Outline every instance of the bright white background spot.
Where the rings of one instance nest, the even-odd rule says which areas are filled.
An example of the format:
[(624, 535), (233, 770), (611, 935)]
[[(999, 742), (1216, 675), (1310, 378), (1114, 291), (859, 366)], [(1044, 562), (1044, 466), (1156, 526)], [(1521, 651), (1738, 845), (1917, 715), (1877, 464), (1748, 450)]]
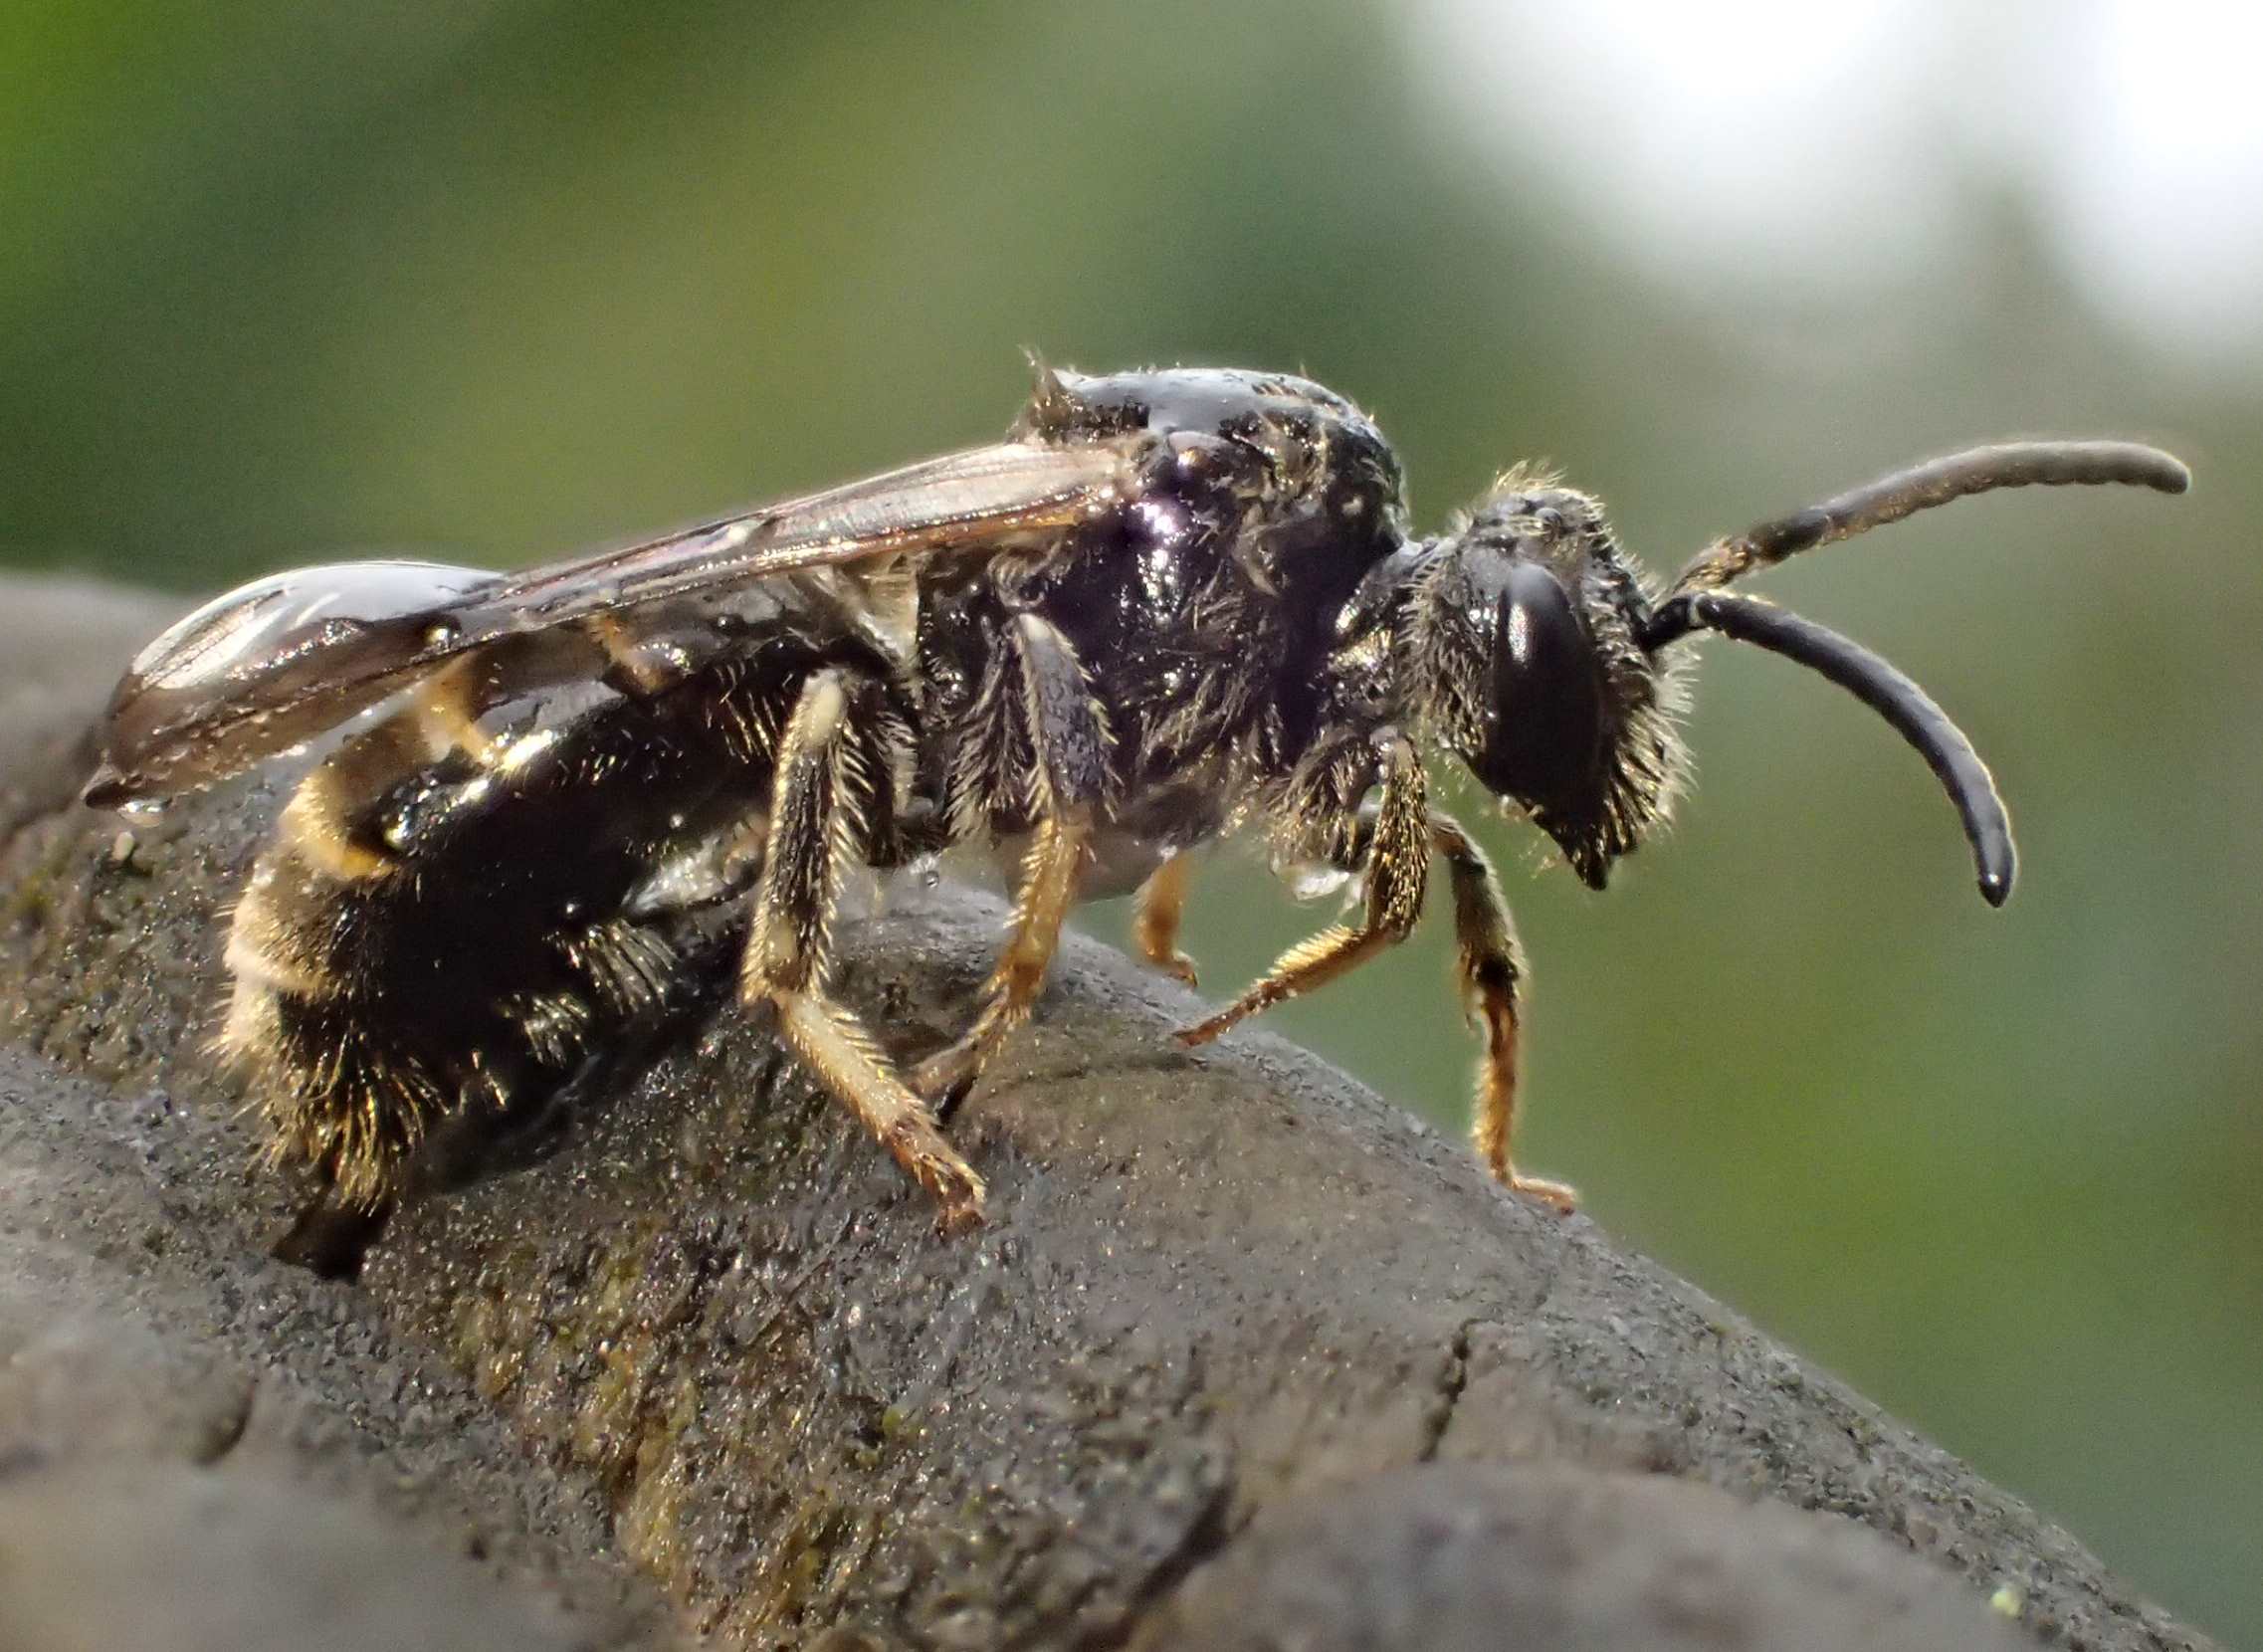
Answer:
[(1818, 282), (1844, 287), (1904, 280), (1953, 260), (1956, 235), (2006, 198), (2031, 210), (2078, 280), (2124, 322), (2185, 349), (2263, 348), (2263, 6), (2207, 0), (2091, 0), (2087, 3), (1845, 0), (1827, 8), (1792, 0), (1508, 6), (1489, 0), (1405, 0), (1421, 94), (1443, 116), (1442, 132), (1477, 144), (1506, 171), (1579, 181), (1563, 198), (1586, 230), (1619, 239), (1628, 254), (1699, 287), (1734, 283), (1748, 297)]

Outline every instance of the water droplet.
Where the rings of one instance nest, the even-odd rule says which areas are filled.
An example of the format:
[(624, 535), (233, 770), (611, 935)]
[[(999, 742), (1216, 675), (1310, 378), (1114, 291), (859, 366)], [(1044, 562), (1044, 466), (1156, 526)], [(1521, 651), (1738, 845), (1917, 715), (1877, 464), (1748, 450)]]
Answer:
[(156, 797), (146, 797), (129, 800), (117, 806), (117, 813), (132, 819), (148, 820), (157, 818), (163, 813), (167, 805), (167, 799)]
[(1290, 870), (1286, 877), (1295, 900), (1307, 902), (1321, 900), (1343, 890), (1352, 880), (1352, 874), (1321, 863), (1302, 863)]

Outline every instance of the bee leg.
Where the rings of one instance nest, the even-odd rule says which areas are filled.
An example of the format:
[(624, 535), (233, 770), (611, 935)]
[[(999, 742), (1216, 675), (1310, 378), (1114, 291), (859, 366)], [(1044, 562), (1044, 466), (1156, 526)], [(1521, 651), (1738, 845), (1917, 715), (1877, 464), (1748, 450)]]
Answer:
[(946, 1231), (979, 1222), (985, 1189), (980, 1178), (942, 1136), (926, 1104), (909, 1089), (860, 1021), (827, 993), (831, 929), (843, 879), (860, 854), (863, 823), (874, 804), (868, 788), (881, 781), (857, 755), (851, 681), (843, 671), (825, 669), (806, 682), (779, 741), (768, 839), (741, 969), (741, 998), (774, 1006), (783, 1038), (808, 1067), (936, 1201)]
[(1359, 925), (1336, 925), (1289, 949), (1238, 999), (1206, 1020), (1175, 1035), (1182, 1044), (1194, 1047), (1211, 1041), (1247, 1017), (1333, 980), (1407, 935), (1421, 913), (1432, 851), (1422, 769), (1411, 744), (1394, 730), (1379, 743), (1383, 778), (1366, 859), (1365, 908)]
[(1186, 853), (1171, 854), (1141, 885), (1136, 893), (1132, 936), (1141, 956), (1155, 967), (1191, 988), (1199, 984), (1194, 961), (1177, 948), (1176, 941), (1190, 883), (1191, 861)]
[(1576, 1206), (1576, 1192), (1564, 1183), (1520, 1174), (1510, 1156), (1519, 1084), (1517, 995), (1522, 966), (1510, 914), (1491, 864), (1458, 822), (1443, 814), (1431, 815), (1430, 844), (1448, 865), (1454, 902), (1459, 977), (1471, 1022), (1482, 1022), (1487, 1044), (1478, 1068), (1478, 1095), (1472, 1135), (1480, 1158), (1499, 1182), (1568, 1213)]
[(326, 1185), (304, 1205), (290, 1227), (271, 1244), (270, 1255), (286, 1264), (303, 1267), (320, 1279), (350, 1282), (358, 1279), (367, 1253), (382, 1235), (392, 1213), (393, 1201), (389, 1196), (370, 1208), (341, 1200)]
[(457, 752), (484, 763), (491, 754), (491, 743), (478, 727), (471, 666), (468, 661), (445, 667), (415, 687), (406, 705), (311, 768), (297, 786), (278, 820), (281, 839), (311, 869), (342, 882), (359, 882), (385, 876), (399, 864), (396, 857), (355, 830), (354, 817), (367, 813), (368, 801), (419, 770)]
[(963, 1097), (1004, 1038), (1027, 1020), (1046, 978), (1068, 908), (1072, 905), (1090, 831), (1087, 821), (1050, 818), (1038, 821), (1023, 865), (1012, 923), (975, 1019), (958, 1040), (922, 1063), (913, 1077), (914, 1088), (945, 1108)]
[(604, 681), (634, 699), (652, 698), (684, 680), (685, 668), (662, 644), (642, 641), (615, 615), (601, 611), (580, 622), (583, 632), (598, 648), (607, 660)]
[(1022, 614), (1012, 622), (1002, 690), (1018, 702), (1017, 718), (1033, 759), (1021, 783), (1035, 815), (1007, 939), (986, 985), (983, 1005), (963, 1036), (920, 1066), (913, 1082), (920, 1093), (945, 1105), (963, 1096), (1001, 1042), (1028, 1018), (1045, 981), (1067, 912), (1076, 900), (1079, 878), (1088, 859), (1093, 817), (1106, 788), (1108, 739), (1102, 712), (1068, 639), (1036, 615)]

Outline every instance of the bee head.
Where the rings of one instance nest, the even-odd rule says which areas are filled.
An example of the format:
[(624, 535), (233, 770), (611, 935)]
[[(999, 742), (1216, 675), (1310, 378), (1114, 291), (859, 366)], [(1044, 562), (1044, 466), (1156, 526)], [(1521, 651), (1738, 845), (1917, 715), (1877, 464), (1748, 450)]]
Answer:
[(1528, 815), (1554, 839), (1584, 882), (1600, 889), (1612, 864), (1664, 816), (1685, 763), (1669, 715), (1675, 699), (1672, 677), (1637, 640), (1644, 597), (1593, 498), (1520, 472), (1507, 477), (1461, 527), (1437, 542), (1419, 576), (1401, 642), (1419, 713), (1435, 739), (1460, 757), (1488, 790)]

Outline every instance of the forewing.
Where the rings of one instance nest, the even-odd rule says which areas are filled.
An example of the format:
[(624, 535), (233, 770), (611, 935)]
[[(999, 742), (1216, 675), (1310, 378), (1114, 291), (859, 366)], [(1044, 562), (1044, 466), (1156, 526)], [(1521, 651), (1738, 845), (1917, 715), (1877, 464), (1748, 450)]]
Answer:
[(202, 606), (164, 632), (137, 655), (115, 688), (101, 730), (101, 763), (86, 792), (88, 802), (107, 807), (210, 783), (313, 735), (391, 691), (434, 646), (434, 631), (455, 607), (499, 589), (504, 577), (495, 572), (426, 562), (365, 561), (296, 569), (249, 583)]
[(256, 581), (209, 603), (163, 634), (137, 657), (114, 693), (102, 734), (103, 762), (87, 791), (88, 801), (105, 807), (212, 784), (331, 727), (454, 658), (481, 653), (479, 709), (558, 682), (595, 677), (657, 630), (706, 623), (753, 585), (779, 575), (881, 559), (1018, 549), (1113, 510), (1130, 495), (1135, 458), (1129, 442), (1058, 446), (1019, 442), (968, 450), (616, 550), (506, 574), (417, 562), (362, 562), (302, 569)]
[(1128, 442), (1058, 446), (1015, 442), (953, 454), (624, 549), (532, 569), (509, 577), (503, 590), (474, 617), (514, 625), (544, 625), (780, 574), (897, 555), (1003, 550), (1105, 514), (1131, 497), (1134, 454)]

